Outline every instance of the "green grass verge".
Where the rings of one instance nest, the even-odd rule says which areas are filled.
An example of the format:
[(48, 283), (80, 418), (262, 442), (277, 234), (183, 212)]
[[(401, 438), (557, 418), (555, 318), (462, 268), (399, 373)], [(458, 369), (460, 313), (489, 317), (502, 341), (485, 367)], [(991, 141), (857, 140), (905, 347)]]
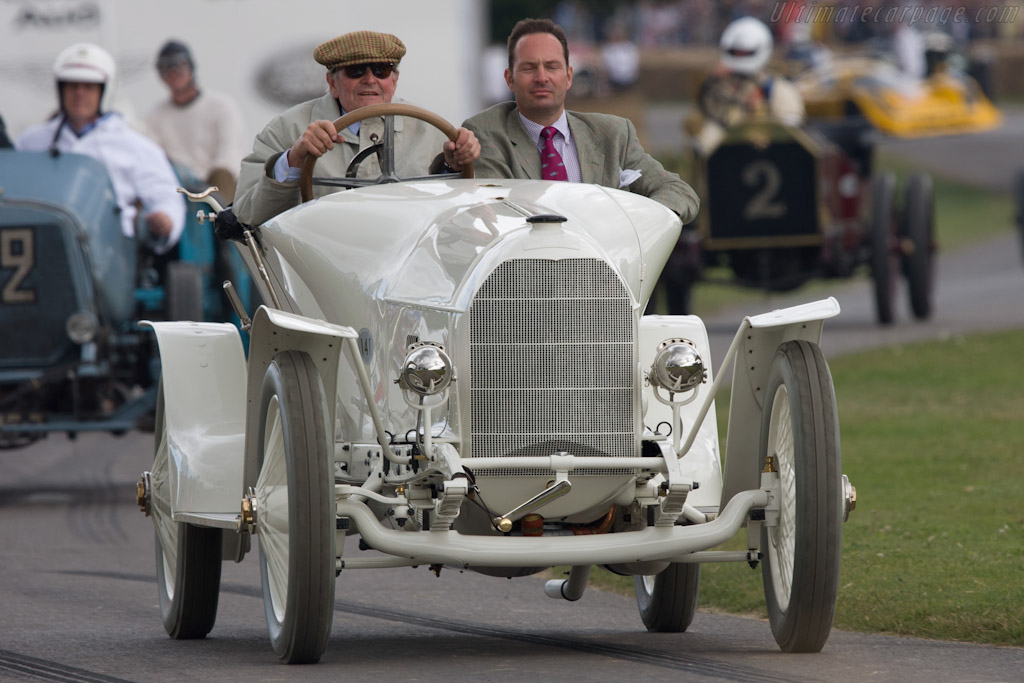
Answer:
[[(1010, 193), (974, 187), (932, 173), (935, 202), (935, 230), (939, 251), (950, 251), (992, 236), (1014, 229), (1014, 205)], [(702, 316), (707, 316), (729, 307), (750, 305), (752, 311), (768, 305), (770, 293), (755, 289), (744, 288), (728, 283), (732, 278), (731, 271), (724, 267), (710, 269), (704, 273), (706, 280), (695, 284), (692, 295), (693, 312)], [(899, 188), (904, 187), (906, 177), (920, 169), (880, 152), (876, 160), (876, 171), (891, 171), (896, 174)], [(812, 297), (823, 296), (846, 282), (841, 280), (811, 280), (797, 291)], [(661, 157), (662, 164), (686, 178), (690, 177), (687, 159), (683, 156)], [(868, 279), (869, 273), (865, 266), (855, 277)], [(659, 297), (659, 304), (664, 314), (664, 297)]]
[[(843, 529), (841, 579), (835, 626), (843, 629), (959, 641), (1024, 646), (1024, 510), (1021, 483), (1024, 479), (1024, 364), (1019, 361), (1020, 331), (954, 338), (936, 343), (894, 347), (838, 358), (830, 363), (838, 401), (844, 470), (858, 490), (858, 506)], [(765, 615), (765, 607), (760, 573), (741, 563), (703, 565), (700, 609)], [(632, 594), (632, 579), (595, 571), (592, 580), (605, 587)], [(723, 395), (718, 406), (723, 447), (728, 397)], [(727, 548), (744, 548), (745, 530)]]

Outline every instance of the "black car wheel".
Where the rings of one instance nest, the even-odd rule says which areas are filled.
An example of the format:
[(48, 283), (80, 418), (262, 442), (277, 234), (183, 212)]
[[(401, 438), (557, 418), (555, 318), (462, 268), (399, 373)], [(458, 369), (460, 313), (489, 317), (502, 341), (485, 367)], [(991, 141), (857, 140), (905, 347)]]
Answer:
[(871, 188), (871, 255), (870, 259), (876, 304), (876, 313), (878, 322), (883, 325), (892, 324), (894, 317), (894, 300), (898, 265), (898, 255), (897, 230), (894, 207), (895, 185), (895, 175), (886, 171), (873, 177)]
[(934, 203), (931, 177), (926, 174), (915, 174), (908, 179), (905, 192), (904, 221), (907, 248), (903, 250), (904, 268), (907, 277), (911, 309), (915, 318), (922, 320), (929, 318), (932, 313), (934, 278)]
[(701, 565), (697, 563), (672, 563), (659, 574), (634, 577), (636, 597), (641, 617), (649, 632), (683, 632), (688, 628), (693, 619), (698, 599)]

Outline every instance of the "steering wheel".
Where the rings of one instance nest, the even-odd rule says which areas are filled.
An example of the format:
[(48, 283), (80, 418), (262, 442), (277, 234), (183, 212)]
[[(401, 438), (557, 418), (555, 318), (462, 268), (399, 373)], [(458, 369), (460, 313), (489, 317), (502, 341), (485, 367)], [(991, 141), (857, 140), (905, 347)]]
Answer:
[[(354, 187), (440, 177), (448, 174), (431, 174), (401, 179), (395, 172), (394, 154), (395, 150), (394, 123), (394, 116), (406, 116), (424, 121), (440, 131), (451, 141), (457, 140), (457, 129), (445, 120), (434, 113), (413, 105), (394, 103), (385, 103), (363, 107), (348, 113), (333, 122), (335, 129), (339, 132), (351, 125), (366, 119), (380, 116), (384, 117), (384, 133), (380, 148), (376, 150), (380, 161), (381, 175), (375, 179), (343, 178), (314, 178), (312, 174), (317, 160), (314, 155), (307, 155), (301, 167), (300, 186), (301, 201), (306, 202), (313, 198), (313, 184), (338, 186), (345, 187)], [(472, 162), (461, 169), (461, 178), (474, 178), (474, 172)]]

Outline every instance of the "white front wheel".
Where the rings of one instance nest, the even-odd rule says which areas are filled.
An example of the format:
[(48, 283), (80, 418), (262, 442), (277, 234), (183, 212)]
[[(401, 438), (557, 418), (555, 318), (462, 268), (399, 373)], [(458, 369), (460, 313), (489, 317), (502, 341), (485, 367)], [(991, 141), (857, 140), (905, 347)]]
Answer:
[(261, 394), (259, 430), (259, 474), (255, 488), (257, 533), (266, 619), (274, 651), (284, 663), (315, 663), (325, 651), (333, 621), (335, 565), (335, 524), (331, 442), (324, 388), (312, 359), (304, 352), (288, 351), (277, 354), (265, 373)]
[(789, 341), (779, 346), (769, 373), (762, 416), (760, 458), (762, 468), (770, 456), (779, 477), (779, 523), (762, 528), (761, 545), (763, 553), (762, 573), (770, 626), (779, 646), (786, 652), (820, 652), (832, 627), (838, 590), (841, 530), (844, 515), (838, 422), (831, 375), (818, 345), (804, 341)]

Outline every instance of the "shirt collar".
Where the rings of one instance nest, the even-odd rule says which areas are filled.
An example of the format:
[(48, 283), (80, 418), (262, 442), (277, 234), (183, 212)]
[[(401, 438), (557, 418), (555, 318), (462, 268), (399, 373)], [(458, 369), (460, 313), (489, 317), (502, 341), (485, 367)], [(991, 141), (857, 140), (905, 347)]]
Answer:
[(69, 123), (67, 127), (76, 137), (80, 138), (87, 134), (98, 126), (100, 122), (112, 115), (112, 112), (106, 112), (93, 121), (85, 125), (79, 130), (75, 130)]
[[(517, 112), (524, 127), (535, 144), (539, 144), (542, 130), (547, 126), (536, 123), (526, 118), (522, 113), (517, 111)], [(567, 141), (571, 140), (571, 135), (565, 110), (563, 109), (559, 118), (552, 125), (556, 130), (562, 134), (563, 138)]]
[[(350, 125), (347, 129), (351, 132), (358, 138), (359, 136), (359, 132), (362, 122), (358, 121)], [(341, 112), (341, 116), (343, 116), (347, 113), (344, 109), (339, 103), (339, 111)]]

